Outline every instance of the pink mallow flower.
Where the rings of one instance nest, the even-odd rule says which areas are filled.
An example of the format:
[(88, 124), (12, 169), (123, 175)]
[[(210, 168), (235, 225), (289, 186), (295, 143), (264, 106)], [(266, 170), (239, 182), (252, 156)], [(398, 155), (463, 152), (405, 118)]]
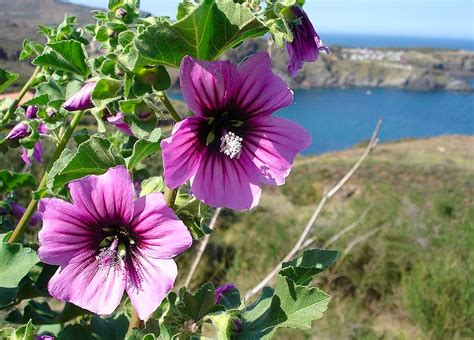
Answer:
[(289, 15), (291, 20), (290, 25), (293, 35), (293, 40), (291, 43), (287, 42), (286, 45), (289, 58), (289, 64), (288, 69), (293, 78), (296, 76), (298, 72), (303, 66), (304, 62), (315, 62), (319, 57), (320, 51), (327, 53), (329, 53), (329, 48), (324, 45), (314, 28), (306, 12), (300, 6), (291, 6)]
[(250, 57), (238, 66), (226, 61), (198, 61), (188, 56), (183, 59), (180, 70), (180, 82), (184, 97), (190, 109), (195, 115), (176, 124), (170, 137), (162, 141), (165, 184), (171, 188), (176, 188), (190, 179), (192, 192), (199, 199), (209, 205), (217, 207), (226, 207), (238, 210), (249, 209), (258, 204), (261, 194), (261, 186), (265, 184), (282, 185), (289, 173), (296, 154), (310, 145), (311, 137), (305, 129), (292, 121), (272, 116), (273, 112), (292, 103), (293, 96), (292, 92), (284, 81), (272, 73), (270, 56), (265, 51)]
[(162, 193), (153, 193), (134, 200), (134, 186), (130, 175), (125, 167), (118, 166), (108, 170), (105, 174), (98, 176), (88, 176), (70, 183), (69, 188), (73, 203), (54, 198), (41, 199), (39, 207), (43, 220), (43, 227), (39, 234), (40, 246), (38, 252), (42, 262), (61, 266), (49, 282), (48, 289), (50, 294), (59, 300), (67, 301), (101, 315), (111, 314), (120, 303), (124, 291), (126, 291), (140, 318), (145, 321), (156, 309), (173, 286), (177, 275), (177, 266), (172, 258), (189, 248), (192, 242), (191, 236), (186, 227), (166, 204)]
[(88, 81), (80, 90), (71, 97), (63, 104), (63, 108), (68, 111), (74, 111), (90, 109), (96, 106), (92, 103), (92, 93), (96, 85), (96, 81)]

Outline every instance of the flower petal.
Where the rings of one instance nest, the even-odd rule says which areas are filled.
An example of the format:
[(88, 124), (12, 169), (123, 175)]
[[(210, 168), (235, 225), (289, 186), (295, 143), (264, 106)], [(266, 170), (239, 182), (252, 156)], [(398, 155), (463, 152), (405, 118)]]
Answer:
[(92, 175), (69, 183), (69, 188), (74, 205), (79, 209), (85, 211), (98, 222), (105, 223), (109, 226), (116, 224), (126, 224), (131, 220), (133, 212), (133, 202), (134, 188), (132, 179), (127, 169), (123, 166), (117, 166), (108, 170), (105, 174), (98, 176)]
[(5, 138), (5, 139), (10, 140), (16, 140), (21, 139), (27, 136), (31, 133), (27, 124), (22, 122), (14, 126), (10, 132), (9, 132)]
[(127, 135), (129, 136), (133, 135), (129, 125), (125, 122), (125, 115), (121, 112), (119, 112), (114, 115), (110, 115), (106, 117), (106, 119), (109, 123), (117, 128)]
[(238, 159), (232, 159), (221, 153), (209, 150), (203, 159), (200, 167), (196, 174), (191, 180), (192, 186), (192, 190), (198, 199), (209, 205), (216, 207), (225, 207), (237, 210), (249, 209), (258, 204), (261, 194), (261, 189), (258, 185), (259, 181), (255, 176), (258, 171), (249, 159), (245, 157), (241, 157)]
[(287, 84), (279, 77), (273, 73), (271, 65), (271, 58), (267, 52), (261, 52), (251, 56), (238, 66), (239, 80), (238, 90), (235, 99), (235, 105), (238, 111), (249, 116), (265, 115), (269, 115), (279, 109), (287, 106), (291, 104), (293, 99), (293, 95)]
[(158, 307), (169, 292), (173, 287), (177, 274), (177, 266), (173, 259), (160, 259), (144, 258), (139, 255), (133, 262), (133, 265), (129, 265), (127, 272), (128, 278), (126, 291), (141, 320), (147, 320)]
[(124, 265), (120, 258), (116, 265), (105, 268), (99, 268), (99, 264), (92, 251), (86, 251), (73, 258), (66, 266), (59, 269), (49, 282), (48, 289), (49, 293), (57, 299), (70, 302), (80, 307), (100, 315), (106, 315), (110, 314), (116, 309), (120, 302), (126, 285), (126, 281)]
[(297, 154), (306, 148), (311, 144), (311, 136), (302, 126), (289, 120), (276, 117), (262, 117), (264, 118), (253, 119), (247, 132), (244, 138), (245, 142), (243, 149), (243, 153), (248, 156), (255, 165), (260, 170), (262, 177), (262, 181), (266, 184), (274, 184), (279, 185), (283, 184), (291, 169), (294, 160)]
[(324, 45), (307, 15), (303, 9), (298, 6), (292, 6), (291, 10), (296, 18), (299, 18), (299, 24), (292, 24), (292, 31), (294, 38), (291, 43), (287, 42), (286, 44), (289, 60), (288, 70), (293, 78), (296, 76), (298, 72), (303, 66), (305, 62), (315, 62), (319, 57), (320, 51), (327, 53), (329, 53), (329, 48)]
[(96, 106), (92, 103), (92, 93), (97, 83), (94, 81), (87, 81), (84, 85), (79, 91), (72, 96), (63, 104), (63, 108), (68, 111), (73, 111), (90, 109)]
[(191, 178), (196, 173), (205, 152), (205, 147), (199, 139), (199, 132), (201, 124), (206, 124), (206, 120), (201, 117), (190, 117), (175, 125), (172, 136), (162, 141), (161, 145), (163, 152), (164, 180), (166, 185), (171, 188), (177, 188)]
[(43, 221), (43, 226), (38, 235), (40, 246), (38, 250), (39, 255), (42, 261), (49, 264), (64, 266), (75, 256), (86, 250), (94, 249), (94, 246), (101, 240), (98, 231), (89, 226), (95, 222), (88, 216), (66, 201), (54, 198), (45, 198), (40, 201), (38, 210), (42, 217)]
[(166, 204), (162, 193), (153, 193), (140, 198), (134, 202), (134, 216), (129, 225), (130, 228), (136, 236), (136, 241), (138, 245), (139, 251), (148, 257), (161, 258), (172, 258), (187, 249), (192, 245), (192, 238), (187, 228), (183, 223)]
[(215, 61), (211, 62), (205, 61), (199, 61), (189, 56), (185, 56), (182, 61), (180, 68), (180, 83), (184, 98), (191, 111), (198, 115), (204, 115), (209, 112), (220, 111), (224, 110), (229, 101), (229, 99), (233, 97), (235, 86), (237, 79), (236, 67), (228, 61)]

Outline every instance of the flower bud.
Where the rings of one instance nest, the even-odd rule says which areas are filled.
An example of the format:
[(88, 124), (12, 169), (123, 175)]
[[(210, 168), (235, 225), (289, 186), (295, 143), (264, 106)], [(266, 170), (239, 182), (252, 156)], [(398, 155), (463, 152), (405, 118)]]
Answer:
[(131, 134), (132, 136), (132, 132), (129, 126), (124, 120), (125, 115), (121, 112), (119, 112), (114, 115), (107, 115), (106, 118), (107, 122), (114, 126), (120, 130), (125, 134), (130, 136)]
[(48, 108), (46, 111), (46, 113), (49, 118), (52, 118), (57, 115), (55, 114), (57, 113), (55, 109), (51, 108)]
[[(21, 219), (26, 210), (26, 208), (19, 204), (15, 202), (11, 202), (11, 210), (12, 216), (13, 216), (17, 219)], [(40, 223), (42, 219), (40, 215), (39, 214), (35, 212), (30, 219), (28, 224), (31, 226), (34, 226)]]
[(38, 108), (37, 108), (34, 106), (28, 106), (26, 110), (25, 115), (27, 119), (33, 119), (37, 118)]
[(38, 133), (45, 135), (47, 135), (49, 131), (44, 123), (40, 123), (40, 124), (37, 129)]
[(115, 14), (118, 19), (123, 19), (127, 16), (127, 12), (124, 8), (120, 8), (116, 10)]
[(232, 283), (227, 283), (223, 285), (216, 288), (215, 293), (215, 304), (219, 304), (221, 301), (223, 294), (224, 294), (234, 289), (236, 289), (236, 286)]
[(11, 131), (10, 131), (6, 137), (7, 140), (17, 140), (25, 137), (29, 135), (30, 133), (28, 130), (29, 128), (27, 124), (22, 122), (14, 126)]
[(243, 323), (239, 318), (235, 318), (231, 320), (232, 325), (231, 326), (232, 332), (235, 333), (241, 333), (243, 330)]
[(88, 81), (78, 92), (71, 97), (63, 104), (63, 108), (68, 111), (73, 111), (84, 110), (89, 109), (94, 107), (92, 100), (92, 93), (96, 85), (96, 81)]

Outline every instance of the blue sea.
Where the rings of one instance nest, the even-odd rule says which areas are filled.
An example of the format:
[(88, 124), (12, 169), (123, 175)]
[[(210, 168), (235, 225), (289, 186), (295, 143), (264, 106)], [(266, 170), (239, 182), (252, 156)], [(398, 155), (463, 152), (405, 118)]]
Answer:
[(326, 44), (332, 45), (336, 45), (352, 47), (371, 48), (435, 48), (461, 50), (474, 50), (474, 36), (469, 39), (430, 37), (419, 37), (397, 36), (367, 35), (359, 34), (325, 33), (321, 32), (321, 37)]
[(378, 120), (383, 118), (383, 123), (380, 135), (381, 142), (398, 140), (404, 138), (419, 138), (451, 134), (474, 135), (474, 94), (470, 93), (444, 92), (419, 92), (391, 89), (313, 89), (311, 90), (295, 90), (294, 104), (277, 112), (278, 116), (296, 121), (306, 127), (312, 135), (313, 140), (312, 145), (303, 153), (308, 154), (317, 154), (326, 152), (346, 149), (370, 138)]

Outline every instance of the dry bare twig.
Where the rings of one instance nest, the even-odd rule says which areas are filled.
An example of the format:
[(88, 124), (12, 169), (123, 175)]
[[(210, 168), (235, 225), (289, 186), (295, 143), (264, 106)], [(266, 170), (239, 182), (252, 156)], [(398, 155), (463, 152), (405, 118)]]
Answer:
[[(372, 208), (373, 205), (368, 206), (363, 212), (358, 218), (358, 219), (345, 227), (340, 231), (332, 237), (325, 242), (322, 246), (321, 249), (326, 249), (331, 245), (337, 241), (343, 236), (347, 233), (354, 229), (356, 227), (361, 224), (365, 217)], [(311, 239), (306, 240), (302, 245), (300, 249), (301, 250), (305, 249), (313, 243), (315, 242), (315, 238), (311, 238)]]
[(290, 251), (267, 276), (254, 287), (245, 294), (245, 299), (247, 299), (254, 295), (266, 286), (276, 275), (281, 268), (282, 263), (286, 262), (293, 258), (294, 256), (301, 248), (327, 201), (335, 195), (348, 181), (377, 145), (379, 132), (383, 120), (379, 120), (369, 142), (362, 155), (342, 179), (327, 192), (323, 196), (313, 213), (296, 243)]

